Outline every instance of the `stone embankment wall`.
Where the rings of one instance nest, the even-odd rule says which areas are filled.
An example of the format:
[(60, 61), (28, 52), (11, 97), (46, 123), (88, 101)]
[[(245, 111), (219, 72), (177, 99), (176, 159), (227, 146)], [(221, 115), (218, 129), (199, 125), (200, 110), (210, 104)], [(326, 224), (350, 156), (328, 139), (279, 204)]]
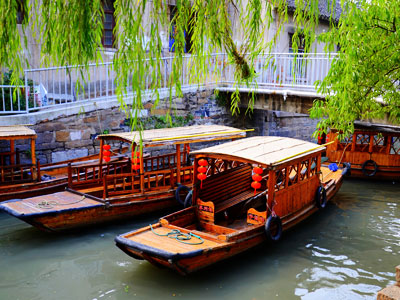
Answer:
[[(181, 98), (174, 99), (171, 105), (168, 100), (161, 101), (156, 109), (151, 102), (147, 102), (140, 114), (143, 118), (146, 128), (162, 127), (168, 125), (163, 117), (168, 111), (174, 118), (174, 125), (181, 126), (200, 124), (215, 124), (233, 126), (240, 128), (255, 128), (255, 131), (247, 135), (271, 135), (300, 138), (306, 140), (311, 140), (311, 134), (315, 129), (316, 121), (309, 119), (307, 115), (303, 115), (261, 110), (255, 110), (250, 114), (246, 114), (243, 108), (238, 116), (232, 117), (229, 108), (229, 104), (222, 101), (214, 95), (214, 91), (208, 90), (195, 93), (187, 93)], [(126, 131), (130, 130), (129, 121), (125, 113), (116, 108), (100, 110), (68, 116), (62, 116), (51, 121), (46, 120), (32, 126), (37, 134), (36, 148), (37, 156), (41, 164), (60, 161), (85, 156), (99, 152), (99, 142), (95, 139), (96, 135), (108, 131), (109, 133)], [(16, 145), (22, 153), (22, 162), (28, 162), (30, 148), (29, 144), (22, 141), (17, 141)], [(4, 142), (0, 147), (0, 152), (8, 151), (7, 146)], [(155, 148), (151, 151), (159, 151), (160, 149)], [(197, 147), (204, 147), (198, 143)]]

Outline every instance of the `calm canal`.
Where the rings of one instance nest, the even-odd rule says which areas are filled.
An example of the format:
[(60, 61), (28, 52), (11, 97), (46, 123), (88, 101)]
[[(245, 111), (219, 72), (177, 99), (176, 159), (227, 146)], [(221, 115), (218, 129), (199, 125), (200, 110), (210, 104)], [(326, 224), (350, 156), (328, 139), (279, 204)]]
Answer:
[(146, 261), (134, 260), (115, 247), (113, 239), (118, 234), (141, 227), (155, 221), (160, 215), (120, 224), (83, 230), (72, 234), (52, 234), (44, 233), (4, 213), (0, 213), (0, 300), (31, 299), (183, 299), (331, 299), (375, 299), (377, 291), (395, 281), (394, 267), (400, 264), (400, 184), (346, 180), (340, 191), (323, 212), (315, 215), (284, 236), (278, 245), (265, 245), (198, 273), (183, 277), (168, 270), (156, 268)]

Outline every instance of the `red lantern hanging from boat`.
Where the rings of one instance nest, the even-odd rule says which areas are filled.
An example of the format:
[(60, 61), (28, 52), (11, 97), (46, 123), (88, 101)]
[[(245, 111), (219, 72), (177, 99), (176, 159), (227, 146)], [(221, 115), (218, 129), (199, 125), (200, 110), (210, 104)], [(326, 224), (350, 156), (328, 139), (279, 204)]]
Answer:
[(141, 153), (140, 151), (134, 152), (133, 150), (132, 155), (132, 169), (133, 171), (137, 171), (140, 170), (141, 157)]
[(111, 158), (110, 159), (111, 155), (111, 150), (110, 152), (111, 146), (107, 144), (105, 145), (103, 145), (102, 154), (103, 159), (105, 162), (109, 162)]
[(202, 188), (202, 181), (206, 179), (207, 177), (206, 173), (207, 171), (208, 161), (205, 159), (199, 159), (198, 161), (198, 165), (200, 165), (197, 169), (198, 172), (197, 177), (201, 182), (201, 187), (199, 188)]
[(251, 183), (251, 187), (254, 188), (254, 195), (256, 194), (256, 190), (261, 188), (261, 183), (259, 182), (263, 179), (262, 178), (261, 174), (263, 173), (263, 169), (259, 167), (255, 167), (253, 168), (253, 172), (254, 174), (252, 176), (253, 182)]

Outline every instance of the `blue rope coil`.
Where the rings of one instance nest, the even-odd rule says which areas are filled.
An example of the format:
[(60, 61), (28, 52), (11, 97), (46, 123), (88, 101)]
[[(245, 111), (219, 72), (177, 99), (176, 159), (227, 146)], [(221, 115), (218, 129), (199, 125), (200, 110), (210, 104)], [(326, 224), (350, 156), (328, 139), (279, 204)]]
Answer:
[[(204, 243), (204, 239), (199, 236), (191, 232), (187, 233), (184, 233), (177, 229), (174, 229), (169, 232), (165, 234), (160, 234), (155, 232), (151, 224), (150, 225), (151, 230), (155, 235), (160, 236), (165, 236), (178, 241), (179, 242), (190, 245), (199, 245)], [(199, 242), (193, 242), (195, 243), (187, 242), (193, 238), (196, 238), (200, 240)]]

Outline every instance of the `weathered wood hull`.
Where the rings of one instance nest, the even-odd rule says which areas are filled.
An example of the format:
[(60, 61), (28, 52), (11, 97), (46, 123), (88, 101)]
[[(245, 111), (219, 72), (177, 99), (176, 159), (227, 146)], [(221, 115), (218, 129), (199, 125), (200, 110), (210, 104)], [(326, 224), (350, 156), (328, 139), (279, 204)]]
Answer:
[[(251, 226), (247, 226), (239, 230), (235, 230), (224, 232), (224, 228), (220, 226), (216, 226), (216, 231), (212, 232), (207, 228), (202, 232), (195, 230), (199, 223), (199, 221), (196, 216), (196, 207), (191, 207), (165, 217), (161, 219), (159, 223), (137, 230), (117, 236), (115, 240), (117, 247), (130, 256), (137, 259), (145, 259), (157, 266), (164, 266), (174, 270), (184, 275), (188, 274), (209, 266), (220, 261), (227, 259), (267, 241), (264, 224)], [(301, 222), (319, 210), (314, 203), (282, 218), (283, 231), (285, 231)], [(177, 229), (184, 233), (191, 232), (203, 238), (204, 243), (199, 245), (185, 245), (176, 240), (163, 236), (159, 236), (156, 234), (165, 234), (173, 229)], [(325, 185), (328, 201), (334, 196), (342, 185), (343, 177), (341, 174), (335, 174), (325, 171), (326, 178)], [(200, 222), (200, 227), (207, 225)]]
[(85, 196), (68, 191), (61, 192), (49, 195), (20, 200), (13, 200), (4, 202), (0, 205), (0, 209), (44, 231), (64, 231), (97, 224), (119, 220), (147, 214), (157, 211), (177, 207), (178, 205), (175, 199), (175, 195), (173, 190), (169, 190), (161, 193), (151, 193), (143, 195), (137, 195), (134, 197), (127, 197), (103, 203), (92, 199)]
[(9, 186), (4, 186), (0, 188), (0, 202), (1, 202), (13, 199), (23, 199), (36, 196), (49, 194), (57, 192), (64, 190), (67, 187), (68, 181), (67, 175), (65, 177), (53, 180), (45, 181), (30, 183), (21, 184)]

